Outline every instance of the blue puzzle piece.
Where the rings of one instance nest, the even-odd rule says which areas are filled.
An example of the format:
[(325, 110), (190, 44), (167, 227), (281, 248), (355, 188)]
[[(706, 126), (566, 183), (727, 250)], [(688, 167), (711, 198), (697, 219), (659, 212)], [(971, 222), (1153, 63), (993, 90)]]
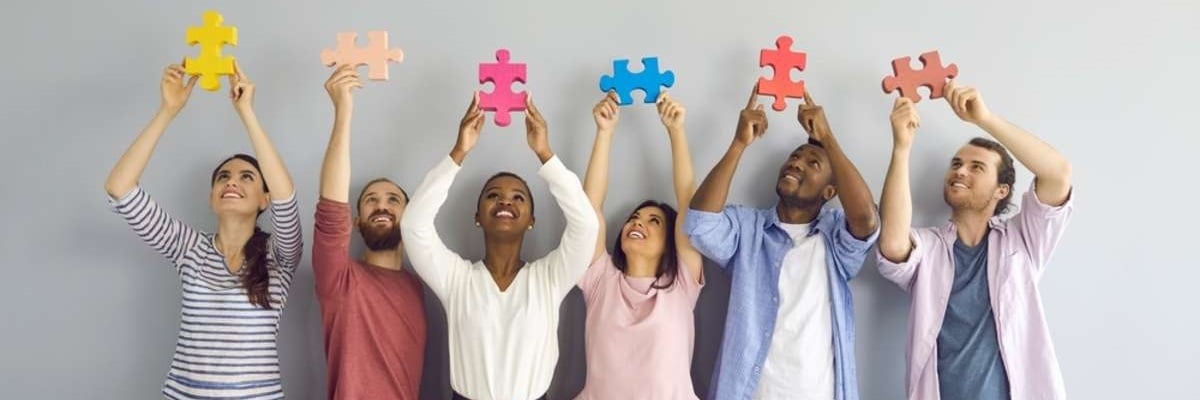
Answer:
[(660, 87), (673, 87), (675, 77), (672, 71), (659, 72), (658, 57), (646, 57), (642, 58), (643, 70), (635, 74), (630, 72), (628, 66), (629, 60), (613, 60), (614, 76), (602, 76), (599, 83), (601, 91), (605, 92), (615, 90), (619, 98), (619, 105), (629, 105), (634, 103), (631, 95), (634, 90), (642, 90), (645, 94), (644, 103), (654, 103), (660, 95)]

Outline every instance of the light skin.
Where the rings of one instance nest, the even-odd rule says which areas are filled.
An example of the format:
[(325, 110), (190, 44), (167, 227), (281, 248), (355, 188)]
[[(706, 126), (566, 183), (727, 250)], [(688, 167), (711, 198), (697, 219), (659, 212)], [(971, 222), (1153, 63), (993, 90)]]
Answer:
[[(324, 85), (334, 107), (334, 123), (322, 166), (320, 188), (321, 197), (346, 204), (349, 199), (349, 183), (351, 179), (350, 145), (351, 123), (353, 112), (353, 92), (364, 87), (354, 65), (342, 65), (335, 69)], [(376, 182), (366, 187), (358, 206), (358, 212), (354, 215), (356, 229), (365, 224), (382, 229), (395, 229), (399, 224), (408, 200), (397, 186), (388, 182)], [(366, 264), (390, 270), (403, 270), (403, 247), (401, 243), (393, 249), (379, 250), (366, 249), (362, 257)]]
[[(504, 291), (509, 287), (525, 263), (519, 257), (525, 234), (533, 228), (532, 198), (528, 188), (520, 180), (510, 177), (500, 177), (487, 183), (481, 193), (475, 218), (476, 224), (484, 231), (485, 251), (484, 262), (499, 290)], [(475, 92), (465, 114), (460, 123), (458, 138), (449, 155), (454, 162), (461, 166), (478, 141), (485, 121), (485, 114), (479, 107), (479, 93)], [(534, 103), (531, 93), (526, 100), (525, 122), (527, 142), (531, 150), (543, 165), (555, 156), (549, 143), (547, 123)]]
[[(1055, 207), (1067, 202), (1071, 188), (1071, 164), (1062, 154), (1029, 132), (990, 112), (977, 89), (957, 85), (951, 79), (944, 90), (946, 102), (959, 118), (982, 129), (1011, 152), (1012, 156), (1035, 175), (1035, 194), (1041, 202)], [(954, 156), (945, 175), (943, 189), (945, 200), (952, 210), (951, 222), (955, 225), (959, 239), (969, 246), (975, 246), (983, 240), (998, 203), (1012, 191), (1010, 186), (998, 183), (997, 172), (1001, 162), (1000, 156), (990, 150), (968, 144), (962, 147)], [(879, 245), (880, 252), (888, 260), (899, 263), (907, 261), (913, 249), (911, 237), (912, 204), (909, 177), (909, 159), (920, 120), (914, 104), (905, 98), (896, 99), (891, 115), (894, 146), (890, 167), (885, 181), (882, 201), (882, 229)]]
[[(674, 235), (678, 259), (689, 269), (690, 275), (700, 283), (703, 273), (702, 256), (691, 244), (683, 229), (686, 207), (682, 207), (676, 218), (674, 232), (666, 232), (665, 212), (657, 207), (645, 207), (635, 211), (623, 225), (621, 231), (622, 249), (626, 254), (626, 275), (634, 277), (656, 277), (666, 245), (666, 234)], [(620, 110), (615, 93), (610, 92), (594, 106), (593, 115), (597, 128), (596, 136), (584, 183), (584, 190), (596, 211), (600, 226), (594, 260), (606, 255), (605, 245), (606, 229), (603, 207), (607, 192), (612, 138), (619, 119)], [(656, 101), (657, 110), (671, 143), (674, 188), (677, 204), (688, 205), (696, 189), (694, 174), (684, 124), (687, 110), (664, 91)]]
[[(824, 148), (811, 145), (802, 146), (792, 152), (780, 168), (775, 190), (780, 200), (775, 210), (781, 222), (799, 224), (812, 222), (819, 214), (824, 203), (840, 194), (850, 233), (863, 240), (876, 230), (878, 221), (872, 195), (860, 173), (843, 151), (826, 118), (822, 107), (806, 92), (805, 103), (798, 109), (797, 120), (811, 139), (821, 142)], [(745, 107), (741, 111), (735, 136), (726, 153), (701, 184), (691, 202), (692, 209), (710, 212), (719, 212), (725, 207), (730, 185), (741, 158), (748, 146), (766, 133), (767, 123), (764, 106), (757, 101), (758, 94), (756, 86)]]
[[(210, 204), (218, 219), (218, 227), (214, 245), (223, 255), (231, 273), (239, 272), (245, 259), (242, 248), (253, 234), (258, 212), (266, 209), (269, 200), (285, 200), (292, 196), (294, 188), (286, 167), (259, 122), (253, 109), (254, 84), (235, 62), (235, 73), (229, 77), (230, 99), (246, 130), (261, 168), (261, 175), (247, 162), (235, 159), (219, 167), (218, 176), (211, 189)], [(196, 76), (187, 77), (182, 63), (166, 66), (160, 84), (161, 104), (155, 115), (117, 162), (106, 180), (105, 189), (111, 197), (123, 196), (136, 187), (160, 139), (169, 125), (185, 106), (198, 79)], [(263, 193), (262, 180), (272, 189), (269, 193)]]

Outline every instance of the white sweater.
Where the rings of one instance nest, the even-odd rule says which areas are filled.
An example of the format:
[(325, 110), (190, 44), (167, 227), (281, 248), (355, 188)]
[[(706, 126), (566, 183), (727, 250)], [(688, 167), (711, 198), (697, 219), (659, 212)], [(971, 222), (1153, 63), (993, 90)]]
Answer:
[(542, 258), (524, 265), (508, 288), (501, 292), (482, 261), (472, 262), (445, 247), (435, 227), (436, 214), (445, 201), (450, 187), (461, 168), (447, 156), (428, 173), (408, 204), (401, 225), (405, 248), (414, 269), (443, 303), (447, 315), (451, 386), (457, 393), (475, 400), (509, 400), (536, 399), (548, 390), (558, 356), (557, 332), (560, 303), (585, 272), (593, 253), (598, 233), (598, 221), (578, 178), (555, 157), (547, 161), (537, 173), (549, 183), (550, 192), (563, 211), (567, 224), (558, 248)]

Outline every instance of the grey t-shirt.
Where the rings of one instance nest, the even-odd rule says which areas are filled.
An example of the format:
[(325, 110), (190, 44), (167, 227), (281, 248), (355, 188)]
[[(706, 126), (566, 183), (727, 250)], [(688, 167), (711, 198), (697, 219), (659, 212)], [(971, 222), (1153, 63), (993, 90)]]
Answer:
[(974, 247), (968, 247), (959, 239), (954, 246), (955, 273), (951, 292), (942, 327), (937, 340), (940, 393), (943, 400), (1006, 400), (1010, 398), (1008, 378), (999, 349), (995, 321), (991, 304), (987, 276), (988, 239), (986, 234), (982, 241)]

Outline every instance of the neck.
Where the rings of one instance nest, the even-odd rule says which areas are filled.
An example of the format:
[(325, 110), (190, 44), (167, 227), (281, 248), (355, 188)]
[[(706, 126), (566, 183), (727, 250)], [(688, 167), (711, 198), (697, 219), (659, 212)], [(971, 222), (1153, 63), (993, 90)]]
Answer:
[(393, 249), (383, 250), (373, 250), (367, 249), (363, 256), (363, 260), (366, 264), (390, 270), (399, 271), (403, 269), (403, 247), (402, 243)]
[(974, 247), (981, 241), (989, 228), (989, 224), (992, 214), (986, 210), (978, 210), (954, 209), (951, 220), (956, 227), (958, 239), (964, 242), (967, 246)]
[(499, 237), (485, 234), (485, 249), (484, 264), (501, 290), (506, 289), (524, 264), (519, 257), (523, 243), (523, 234), (508, 238)]
[(642, 255), (631, 254), (626, 252), (626, 264), (625, 275), (632, 277), (656, 277), (660, 259)]
[(780, 202), (776, 208), (777, 214), (781, 222), (792, 224), (803, 224), (812, 222), (819, 214), (821, 209), (821, 205), (814, 202), (805, 204), (795, 201), (790, 201), (782, 198)]
[(242, 216), (228, 216), (219, 218), (218, 225), (217, 239), (215, 244), (222, 253), (229, 256), (239, 253), (255, 231), (255, 219)]

